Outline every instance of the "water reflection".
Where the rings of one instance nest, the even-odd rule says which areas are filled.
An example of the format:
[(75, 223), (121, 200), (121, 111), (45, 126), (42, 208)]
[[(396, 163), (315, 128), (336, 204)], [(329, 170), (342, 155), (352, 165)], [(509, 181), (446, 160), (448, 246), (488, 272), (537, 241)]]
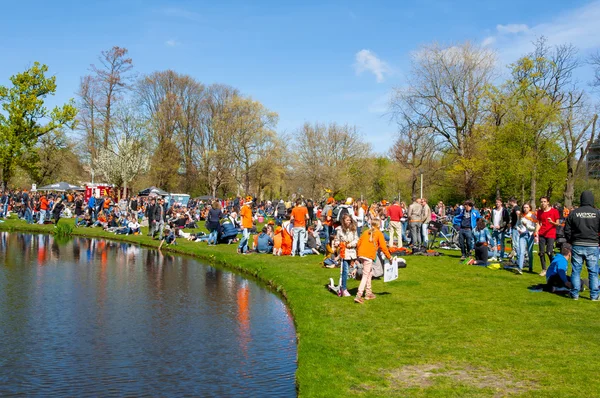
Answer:
[(143, 249), (129, 244), (93, 239), (76, 238), (67, 243), (57, 241), (50, 235), (0, 234), (0, 395), (21, 394), (28, 396), (109, 396), (138, 395), (167, 396), (175, 395), (210, 396), (295, 396), (294, 375), (296, 367), (295, 333), (291, 319), (283, 303), (272, 294), (240, 276), (201, 264), (191, 259)]

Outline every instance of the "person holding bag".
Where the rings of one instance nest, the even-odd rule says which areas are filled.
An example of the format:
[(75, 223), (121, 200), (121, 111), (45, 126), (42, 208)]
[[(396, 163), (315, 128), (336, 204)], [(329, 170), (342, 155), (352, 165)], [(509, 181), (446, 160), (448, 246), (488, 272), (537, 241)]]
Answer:
[[(391, 255), (389, 251), (383, 234), (380, 230), (380, 219), (372, 219), (370, 229), (363, 232), (358, 242), (357, 249), (357, 255), (363, 266), (362, 278), (358, 290), (355, 300), (356, 303), (363, 304), (365, 300), (371, 300), (376, 298), (371, 289), (372, 271), (374, 261), (378, 250), (381, 250), (390, 261)], [(366, 292), (364, 299), (362, 297), (365, 290)]]

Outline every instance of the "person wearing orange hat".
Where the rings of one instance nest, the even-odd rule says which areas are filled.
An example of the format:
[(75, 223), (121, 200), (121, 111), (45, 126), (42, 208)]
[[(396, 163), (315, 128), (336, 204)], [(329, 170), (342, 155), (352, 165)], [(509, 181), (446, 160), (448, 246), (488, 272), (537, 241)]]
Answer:
[(252, 204), (252, 200), (247, 200), (244, 204), (240, 210), (240, 215), (243, 231), (243, 236), (239, 244), (237, 249), (238, 253), (247, 253), (249, 250), (248, 246), (248, 242), (250, 237), (250, 231), (253, 227), (253, 219)]

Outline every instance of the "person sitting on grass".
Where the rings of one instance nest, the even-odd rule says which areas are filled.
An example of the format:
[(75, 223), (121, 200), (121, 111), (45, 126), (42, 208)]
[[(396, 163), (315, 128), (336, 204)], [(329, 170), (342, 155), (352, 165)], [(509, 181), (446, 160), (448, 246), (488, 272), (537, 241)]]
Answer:
[(270, 253), (273, 251), (274, 243), (273, 239), (269, 236), (266, 225), (265, 227), (263, 227), (261, 232), (258, 236), (257, 240), (256, 251), (263, 254)]
[[(388, 249), (384, 235), (380, 230), (380, 219), (372, 218), (370, 228), (362, 233), (357, 245), (357, 252), (358, 260), (363, 264), (363, 271), (361, 280), (355, 300), (356, 303), (363, 304), (365, 300), (371, 300), (377, 298), (372, 292), (371, 282), (372, 278), (372, 268), (379, 249), (390, 261), (392, 256)], [(363, 300), (363, 292), (367, 292)]]
[(336, 251), (334, 247), (335, 234), (329, 235), (329, 241), (326, 246), (326, 253), (325, 257), (323, 261), (323, 266), (326, 268), (334, 268), (339, 265), (340, 261), (340, 257)]
[(475, 259), (471, 259), (468, 263), (470, 265), (477, 265), (488, 266), (489, 248), (491, 244), (492, 238), (489, 230), (486, 225), (486, 222), (484, 218), (479, 218), (476, 223), (476, 227), (473, 233), (474, 240), (475, 244)]
[(307, 239), (305, 249), (303, 253), (304, 255), (319, 254), (317, 239), (314, 232), (314, 228), (313, 226), (309, 226), (307, 232)]
[(273, 241), (274, 242), (273, 249), (273, 255), (277, 256), (281, 256), (282, 252), (282, 239), (283, 241), (282, 233), (282, 229), (279, 225), (275, 230), (274, 232)]
[(170, 228), (171, 227), (166, 227), (164, 232), (165, 232), (160, 239), (161, 240), (160, 244), (158, 248), (160, 250), (163, 244), (166, 242), (167, 246), (172, 245), (170, 244), (176, 245), (176, 237), (174, 229)]
[(132, 234), (136, 235), (141, 233), (139, 221), (135, 215), (132, 215), (128, 223), (128, 231), (127, 235)]

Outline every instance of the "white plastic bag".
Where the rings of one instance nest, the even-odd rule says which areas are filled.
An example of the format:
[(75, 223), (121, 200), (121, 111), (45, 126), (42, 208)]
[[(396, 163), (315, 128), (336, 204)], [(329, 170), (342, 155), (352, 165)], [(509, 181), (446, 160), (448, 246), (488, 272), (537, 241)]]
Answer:
[(391, 262), (386, 262), (384, 268), (384, 282), (389, 282), (397, 279), (398, 277), (398, 261), (397, 257), (393, 257)]

